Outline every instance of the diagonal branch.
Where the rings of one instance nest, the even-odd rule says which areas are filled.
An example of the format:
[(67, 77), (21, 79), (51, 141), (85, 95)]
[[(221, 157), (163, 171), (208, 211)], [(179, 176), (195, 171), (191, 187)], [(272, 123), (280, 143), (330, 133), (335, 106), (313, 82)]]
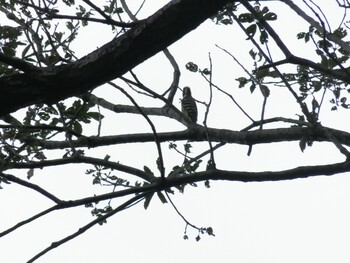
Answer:
[(61, 200), (49, 192), (45, 190), (39, 186), (21, 179), (15, 176), (8, 174), (7, 174), (0, 172), (0, 178), (2, 177), (9, 181), (13, 182), (18, 184), (36, 191), (55, 202), (57, 204), (62, 203), (62, 200)]
[(58, 101), (90, 91), (105, 83), (121, 76), (144, 61), (170, 45), (197, 27), (225, 5), (230, 0), (194, 0), (190, 1), (184, 0), (173, 0), (139, 24), (103, 46), (75, 62), (64, 65), (43, 68), (34, 74), (16, 74), (0, 78), (0, 84), (3, 96), (0, 97), (0, 117), (34, 103), (47, 103), (52, 104)]
[(147, 193), (144, 193), (133, 197), (108, 213), (102, 216), (97, 218), (84, 226), (80, 228), (74, 233), (58, 241), (52, 243), (50, 246), (43, 250), (39, 253), (29, 260), (26, 262), (29, 263), (33, 262), (36, 260), (47, 253), (51, 250), (56, 248), (61, 245), (73, 239), (82, 234), (88, 230), (92, 227), (96, 225), (119, 212), (120, 212), (128, 208), (135, 203), (144, 198)]
[(310, 24), (310, 25), (314, 27), (320, 32), (325, 32), (325, 35), (327, 39), (339, 45), (341, 48), (350, 52), (350, 48), (349, 43), (347, 43), (343, 41), (334, 35), (327, 31), (325, 31), (323, 27), (316, 21), (311, 17), (306, 14), (301, 8), (292, 1), (290, 0), (279, 0), (284, 3), (292, 9), (297, 14)]
[(165, 170), (163, 156), (161, 146), (156, 129), (153, 123), (147, 115), (147, 114), (144, 113), (137, 103), (134, 98), (127, 93), (124, 89), (111, 82), (109, 82), (109, 84), (117, 89), (125, 95), (133, 104), (138, 110), (142, 116), (146, 119), (147, 122), (150, 126), (152, 130), (154, 138), (154, 141), (156, 144), (157, 149), (158, 153), (158, 158), (159, 162), (158, 169), (159, 169), (161, 174), (161, 178), (164, 179), (165, 175)]

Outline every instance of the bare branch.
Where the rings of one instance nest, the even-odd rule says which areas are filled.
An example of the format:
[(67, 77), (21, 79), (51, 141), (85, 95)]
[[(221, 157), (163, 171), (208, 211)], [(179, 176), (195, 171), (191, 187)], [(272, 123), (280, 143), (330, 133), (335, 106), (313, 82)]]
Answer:
[(9, 181), (13, 182), (28, 188), (36, 191), (53, 201), (57, 204), (62, 203), (62, 200), (61, 200), (49, 192), (45, 190), (39, 186), (35, 184), (28, 182), (19, 178), (9, 174), (7, 174), (0, 172), (0, 178), (2, 177)]
[(2, 232), (0, 232), (0, 238), (8, 234), (25, 225), (32, 222), (37, 219), (45, 215), (50, 213), (51, 212), (56, 210), (57, 205), (51, 207), (50, 208), (43, 211), (25, 220), (19, 222), (15, 225), (14, 226), (9, 228)]
[(154, 142), (155, 142), (157, 147), (159, 164), (158, 165), (158, 170), (159, 168), (161, 174), (161, 178), (164, 179), (165, 175), (165, 170), (163, 156), (160, 143), (156, 129), (154, 125), (148, 116), (142, 110), (132, 96), (131, 96), (122, 88), (111, 82), (108, 83), (123, 93), (134, 105), (139, 111), (141, 114), (146, 120), (150, 126), (152, 130), (154, 138)]

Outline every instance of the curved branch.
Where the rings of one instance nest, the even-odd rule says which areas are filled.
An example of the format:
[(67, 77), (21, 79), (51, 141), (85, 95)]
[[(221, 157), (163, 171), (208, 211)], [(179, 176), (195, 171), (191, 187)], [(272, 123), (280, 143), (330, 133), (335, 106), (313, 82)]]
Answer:
[[(150, 107), (139, 107), (144, 113), (148, 115), (160, 116), (164, 116), (178, 121), (186, 126), (188, 125), (188, 123), (181, 112), (172, 104), (165, 99), (160, 95), (156, 98), (160, 98), (166, 105), (160, 108)], [(102, 98), (100, 98), (92, 94), (84, 94), (84, 98), (104, 108), (117, 113), (127, 113), (140, 114), (140, 111), (135, 106), (127, 105), (120, 105), (114, 104)]]
[[(91, 102), (116, 113), (125, 113), (140, 114), (140, 111), (135, 106), (127, 105), (114, 104), (102, 98), (100, 98), (92, 94), (85, 94), (83, 99), (87, 99)], [(142, 111), (143, 112), (148, 115), (161, 116), (165, 116), (163, 112), (162, 108), (150, 107), (139, 107)]]
[(168, 91), (170, 90), (168, 97), (168, 101), (173, 104), (173, 100), (179, 85), (180, 77), (181, 73), (178, 65), (175, 59), (167, 48), (163, 52), (169, 61), (172, 66), (174, 70), (173, 75), (173, 80), (168, 90)]

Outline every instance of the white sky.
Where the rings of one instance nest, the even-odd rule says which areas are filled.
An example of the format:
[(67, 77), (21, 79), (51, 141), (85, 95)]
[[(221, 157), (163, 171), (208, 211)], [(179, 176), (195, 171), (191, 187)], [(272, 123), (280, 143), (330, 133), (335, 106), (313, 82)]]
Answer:
[[(198, 232), (189, 229), (189, 241), (182, 240), (185, 224), (170, 205), (162, 205), (155, 197), (147, 211), (141, 203), (111, 218), (106, 225), (94, 227), (82, 235), (43, 256), (35, 262), (99, 262), (103, 263), (118, 262), (210, 262), (214, 261), (247, 263), (302, 262), (350, 262), (348, 245), (350, 237), (350, 208), (349, 173), (330, 177), (323, 177), (281, 182), (250, 183), (230, 182), (211, 182), (211, 188), (207, 190), (201, 182), (198, 188), (186, 187), (185, 195), (177, 194), (172, 197), (179, 210), (192, 223), (198, 226), (212, 226), (216, 237), (202, 236), (200, 243), (194, 240)], [(186, 71), (184, 67), (188, 61), (196, 62), (202, 68), (208, 67), (208, 50), (213, 60), (214, 82), (226, 88), (231, 87), (243, 107), (257, 120), (260, 114), (262, 97), (258, 90), (252, 96), (247, 89), (239, 90), (235, 79), (243, 74), (232, 59), (216, 48), (215, 43), (228, 50), (249, 68), (252, 64), (246, 52), (251, 48), (237, 27), (216, 26), (208, 21), (169, 48), (183, 71), (180, 86), (191, 85), (193, 95), (200, 100), (208, 101), (208, 87), (200, 76)], [(219, 169), (250, 170), (280, 170), (302, 165), (328, 163), (344, 160), (334, 146), (328, 143), (316, 143), (301, 154), (298, 142), (269, 145), (258, 145), (253, 147), (252, 155), (247, 157), (247, 146), (229, 145), (215, 154)], [(76, 208), (63, 211), (57, 211), (34, 222), (0, 239), (0, 262), (24, 262), (53, 242), (71, 234), (93, 219), (90, 215), (90, 209)], [(31, 182), (36, 183), (63, 199), (79, 198), (106, 190), (91, 186), (92, 179), (84, 174), (86, 165), (57, 168), (47, 168), (36, 172)], [(13, 184), (0, 191), (1, 220), (0, 231), (52, 205), (53, 204), (38, 194)], [(108, 152), (114, 160), (141, 168), (146, 165), (155, 171), (155, 144), (130, 145), (118, 145), (95, 153), (101, 158)], [(214, 99), (208, 126), (239, 130), (250, 124), (243, 114), (226, 98), (218, 95)], [(160, 53), (135, 70), (146, 84), (158, 91), (167, 89), (171, 81), (172, 69)], [(279, 116), (294, 117), (298, 109), (290, 95), (281, 90), (272, 87), (267, 109), (267, 117)], [(147, 130), (148, 126), (139, 126), (146, 122), (139, 116), (124, 115), (114, 117), (113, 122), (103, 122), (104, 134), (139, 132)], [(294, 35), (304, 29), (286, 12), (273, 25), (300, 55), (305, 51), (304, 46), (296, 42)], [(345, 111), (329, 112), (324, 107), (323, 124), (346, 130)], [(85, 39), (79, 44), (81, 56), (110, 39), (101, 38), (95, 44), (89, 31)], [(159, 131), (184, 129), (183, 125), (161, 118), (152, 118)], [(110, 89), (100, 88), (94, 93), (105, 96), (111, 101), (117, 103), (127, 103), (122, 97)], [(168, 173), (172, 166), (180, 163), (181, 159), (175, 153), (166, 151), (168, 146), (164, 143), (165, 159)], [(339, 23), (340, 16), (327, 5), (327, 13)], [(200, 120), (203, 120), (204, 108), (200, 107)], [(153, 103), (139, 99), (145, 106)], [(273, 11), (279, 14), (280, 4)], [(178, 95), (173, 103), (179, 106)], [(155, 11), (161, 4), (152, 7)]]

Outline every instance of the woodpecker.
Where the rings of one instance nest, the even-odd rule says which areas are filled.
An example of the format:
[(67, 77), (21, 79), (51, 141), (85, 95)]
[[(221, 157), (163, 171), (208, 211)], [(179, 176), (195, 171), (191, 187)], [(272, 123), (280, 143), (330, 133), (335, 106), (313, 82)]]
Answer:
[(191, 91), (189, 87), (184, 87), (183, 90), (183, 97), (181, 101), (182, 111), (182, 113), (188, 117), (193, 123), (196, 123), (197, 121), (197, 115), (198, 115), (196, 103), (194, 99), (191, 95)]

